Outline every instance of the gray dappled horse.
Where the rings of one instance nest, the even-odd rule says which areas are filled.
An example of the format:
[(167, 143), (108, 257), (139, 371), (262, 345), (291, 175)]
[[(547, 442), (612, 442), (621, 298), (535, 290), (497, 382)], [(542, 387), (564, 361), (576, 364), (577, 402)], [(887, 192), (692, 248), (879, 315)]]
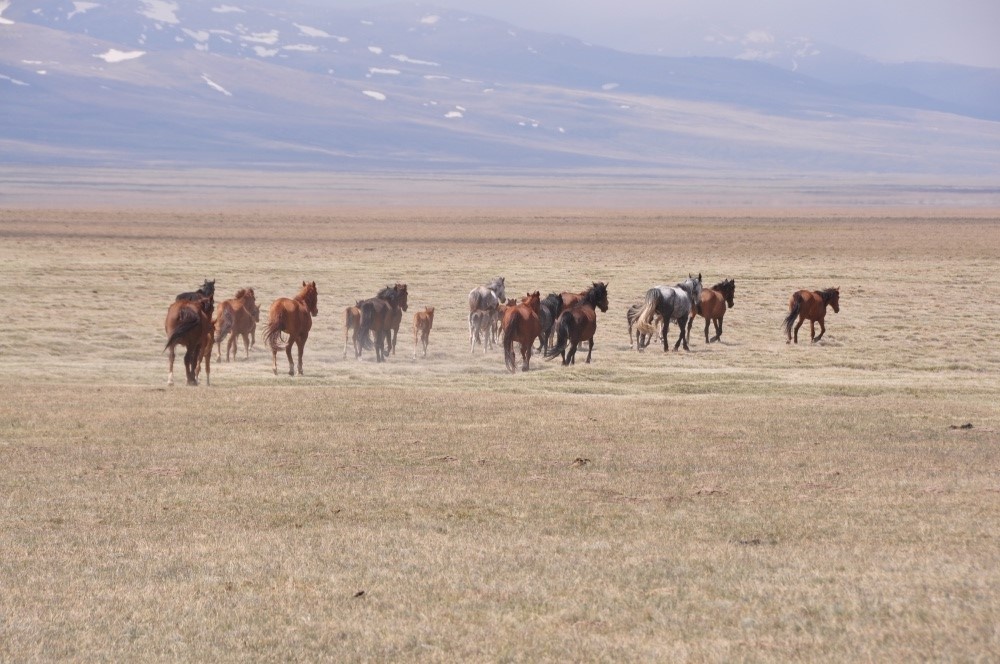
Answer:
[(663, 320), (662, 332), (664, 351), (669, 350), (667, 335), (670, 319), (677, 320), (680, 328), (679, 336), (674, 348), (675, 352), (682, 343), (685, 349), (689, 350), (686, 331), (688, 319), (695, 312), (695, 305), (700, 299), (702, 290), (701, 273), (696, 278), (691, 276), (674, 286), (661, 285), (649, 289), (646, 294), (643, 307), (636, 321), (637, 347), (640, 351), (649, 343), (647, 338), (645, 344), (639, 344), (639, 335), (650, 337), (656, 332), (652, 323), (654, 316), (659, 313)]
[[(473, 353), (477, 337), (473, 319), (474, 313), (482, 311), (487, 312), (491, 323), (495, 316), (500, 302), (505, 301), (505, 277), (497, 276), (488, 284), (476, 287), (469, 294), (469, 317), (470, 349)], [(477, 317), (477, 323), (482, 318)]]

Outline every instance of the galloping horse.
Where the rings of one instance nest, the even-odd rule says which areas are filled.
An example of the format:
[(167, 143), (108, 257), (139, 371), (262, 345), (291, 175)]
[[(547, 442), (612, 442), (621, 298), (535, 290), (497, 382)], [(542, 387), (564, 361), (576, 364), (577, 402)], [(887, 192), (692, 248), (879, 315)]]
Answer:
[[(800, 290), (792, 294), (789, 304), (790, 313), (784, 320), (784, 326), (788, 337), (786, 343), (791, 343), (793, 339), (793, 333), (792, 326), (797, 316), (798, 322), (794, 328), (794, 342), (797, 343), (798, 330), (807, 318), (811, 324), (811, 342), (819, 342), (825, 332), (825, 326), (824, 322), (827, 305), (832, 306), (835, 313), (839, 313), (839, 287), (816, 291)], [(815, 333), (815, 322), (819, 322), (821, 330), (818, 338)]]
[(498, 306), (505, 298), (505, 277), (497, 276), (488, 284), (476, 287), (468, 295), (469, 313), (470, 351), (474, 353), (475, 339), (473, 324), (473, 314), (477, 311), (495, 312)]
[(673, 287), (662, 285), (649, 289), (646, 294), (643, 308), (636, 321), (637, 335), (637, 347), (640, 351), (649, 343), (647, 339), (644, 345), (640, 343), (639, 334), (650, 336), (656, 331), (651, 322), (657, 312), (662, 318), (663, 322), (662, 332), (664, 351), (669, 351), (667, 335), (670, 319), (677, 320), (680, 328), (678, 339), (674, 347), (675, 352), (682, 343), (685, 349), (689, 350), (686, 332), (688, 319), (694, 308), (694, 303), (699, 301), (702, 289), (700, 273), (697, 278), (691, 277)]
[(282, 348), (279, 344), (281, 332), (288, 334), (288, 340), (284, 347), (289, 365), (289, 375), (295, 376), (295, 368), (292, 358), (292, 343), (296, 344), (298, 352), (298, 374), (303, 375), (302, 360), (303, 348), (307, 340), (312, 323), (312, 316), (318, 315), (317, 301), (318, 295), (315, 281), (307, 283), (303, 281), (301, 291), (293, 298), (279, 298), (273, 302), (269, 310), (269, 318), (264, 337), (272, 351), (273, 366), (274, 374), (277, 375), (277, 353)]
[(256, 303), (253, 287), (237, 290), (233, 299), (226, 300), (219, 304), (215, 318), (216, 335), (215, 342), (218, 346), (218, 359), (221, 360), (221, 348), (227, 334), (232, 334), (227, 345), (227, 353), (226, 359), (228, 363), (231, 351), (234, 360), (237, 354), (237, 335), (242, 336), (245, 349), (245, 358), (249, 358), (250, 336), (259, 320), (259, 308)]
[(197, 291), (180, 293), (176, 296), (175, 301), (197, 301), (203, 298), (214, 298), (215, 280), (204, 280), (203, 284)]
[(354, 330), (353, 344), (356, 358), (360, 358), (360, 347), (357, 337), (357, 330), (360, 324), (361, 314), (360, 306), (362, 301), (357, 299), (355, 306), (349, 306), (344, 309), (344, 336), (345, 340), (343, 356), (346, 360), (347, 354), (349, 333)]
[(540, 332), (539, 312), (540, 308), (540, 293), (536, 291), (525, 296), (519, 304), (509, 307), (504, 314), (503, 325), (503, 342), (505, 365), (512, 373), (516, 373), (516, 360), (512, 344), (516, 341), (521, 345), (522, 365), (522, 371), (528, 371), (533, 345)]
[[(696, 308), (696, 313), (700, 314), (705, 320), (705, 334), (706, 344), (721, 340), (723, 318), (727, 309), (734, 307), (735, 280), (727, 279), (703, 290)], [(689, 336), (695, 317), (693, 313), (689, 319), (687, 331)], [(716, 335), (710, 339), (709, 334), (710, 323), (714, 323)]]
[(375, 349), (377, 363), (384, 361), (386, 348), (386, 336), (391, 333), (390, 327), (393, 310), (402, 298), (406, 296), (405, 286), (400, 290), (398, 285), (384, 288), (375, 297), (361, 301), (358, 305), (361, 311), (361, 319), (355, 335), (356, 345), (356, 351), (359, 357), (362, 349)]
[(175, 300), (168, 309), (165, 321), (165, 331), (168, 337), (164, 350), (169, 350), (167, 385), (173, 385), (173, 367), (175, 356), (175, 346), (182, 343), (186, 348), (184, 361), (187, 381), (187, 385), (198, 385), (197, 377), (200, 361), (205, 359), (206, 377), (206, 385), (210, 385), (210, 363), (214, 329), (211, 318), (213, 306), (211, 297), (205, 297), (198, 300)]
[(426, 357), (429, 340), (429, 336), (433, 323), (435, 307), (426, 307), (424, 311), (415, 313), (413, 327), (414, 344), (413, 359), (416, 358), (418, 343), (418, 338), (423, 347), (423, 357)]
[(553, 292), (540, 301), (540, 310), (539, 314), (540, 324), (539, 345), (538, 350), (543, 353), (548, 352), (550, 338), (554, 328), (555, 322), (562, 309), (563, 300), (560, 294)]
[[(575, 356), (578, 345), (584, 341), (589, 343), (586, 363), (590, 363), (593, 346), (593, 337), (596, 330), (596, 307), (606, 313), (608, 306), (606, 283), (594, 282), (591, 288), (586, 291), (578, 303), (563, 312), (556, 323), (557, 331), (556, 344), (544, 354), (547, 360), (562, 355), (562, 365), (575, 364)], [(569, 351), (565, 351), (567, 342), (571, 343)]]
[(390, 352), (394, 355), (398, 334), (398, 330), (402, 319), (402, 315), (407, 309), (407, 285), (398, 283), (394, 287), (397, 293), (397, 300), (390, 317), (389, 324), (389, 328), (386, 333), (386, 355)]

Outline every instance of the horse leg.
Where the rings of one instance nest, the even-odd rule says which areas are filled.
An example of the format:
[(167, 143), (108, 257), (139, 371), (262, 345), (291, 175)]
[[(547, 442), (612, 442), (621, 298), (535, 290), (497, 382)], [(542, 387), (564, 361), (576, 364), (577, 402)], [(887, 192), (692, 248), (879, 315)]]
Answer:
[(592, 338), (587, 342), (589, 343), (588, 352), (586, 360), (587, 365), (591, 362), (591, 358), (593, 347), (593, 340)]
[(527, 344), (523, 344), (521, 350), (523, 361), (522, 372), (527, 372), (529, 369), (530, 358), (532, 353), (533, 343), (529, 341)]
[(188, 347), (185, 354), (185, 367), (187, 378), (187, 384), (191, 386), (197, 385), (197, 372), (198, 351), (200, 351), (200, 347), (195, 346), (192, 342)]
[(298, 341), (296, 342), (298, 354), (298, 374), (303, 375), (302, 359), (303, 355), (304, 345), (307, 339), (307, 335), (302, 335)]
[(169, 346), (168, 363), (168, 374), (167, 385), (171, 387), (174, 383), (173, 378), (173, 368), (175, 357), (175, 350), (174, 346)]
[(686, 316), (682, 316), (679, 320), (680, 328), (678, 341), (675, 344), (674, 349), (676, 352), (682, 343), (685, 351), (689, 351), (689, 347), (686, 332), (687, 325), (689, 318)]
[(810, 320), (811, 340), (813, 342), (817, 341), (816, 337), (815, 332), (815, 320)]
[(723, 326), (723, 318), (720, 317), (714, 320), (714, 325), (716, 330), (716, 334), (712, 341), (721, 341), (722, 330)]
[(669, 320), (670, 320), (669, 316), (665, 316), (663, 320), (662, 333), (663, 348), (664, 352), (669, 352), (668, 334)]
[[(249, 334), (245, 331), (242, 335), (244, 343), (245, 351), (245, 359), (248, 360), (249, 358), (249, 349), (250, 345), (249, 338)], [(235, 358), (235, 349), (234, 351), (234, 360)]]
[(819, 336), (813, 339), (813, 342), (819, 342), (823, 336), (825, 332), (825, 326), (824, 319), (820, 318), (818, 321), (820, 326), (820, 332)]
[(209, 352), (205, 354), (205, 358), (204, 359), (205, 363), (206, 381), (206, 386), (210, 386), (210, 369), (211, 355), (211, 351), (209, 348)]
[(286, 355), (289, 367), (289, 374), (291, 377), (295, 375), (293, 358), (292, 353), (293, 341), (291, 337), (290, 337), (285, 347)]
[(805, 319), (804, 316), (801, 316), (798, 321), (797, 325), (794, 328), (794, 343), (798, 344), (797, 343), (797, 337), (799, 329), (802, 325)]

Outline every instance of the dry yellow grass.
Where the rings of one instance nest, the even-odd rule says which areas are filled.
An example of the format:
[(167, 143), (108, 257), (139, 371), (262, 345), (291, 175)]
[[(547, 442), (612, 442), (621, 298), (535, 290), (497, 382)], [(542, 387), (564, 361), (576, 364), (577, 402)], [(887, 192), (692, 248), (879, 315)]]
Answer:
[[(995, 214), (804, 211), (798, 213), (506, 211), (468, 209), (324, 212), (0, 211), (0, 389), (0, 660), (351, 660), (818, 661), (995, 660), (1000, 658), (1000, 392), (998, 223)], [(305, 377), (272, 376), (269, 353), (258, 345), (247, 362), (213, 363), (213, 387), (167, 387), (162, 322), (170, 299), (214, 277), (222, 297), (252, 285), (263, 307), (306, 279), (318, 281), (320, 312), (305, 350)], [(593, 280), (609, 280), (612, 307), (599, 318), (593, 364), (565, 368), (533, 358), (529, 374), (508, 375), (499, 352), (468, 354), (465, 301), (469, 288), (504, 273), (510, 291), (580, 289)], [(647, 287), (701, 271), (707, 283), (736, 278), (736, 307), (727, 313), (724, 343), (707, 346), (696, 322), (691, 353), (629, 352), (623, 312)], [(396, 357), (382, 365), (343, 359), (342, 307), (395, 280), (408, 282), (411, 298)], [(786, 346), (780, 324), (792, 289), (840, 286), (842, 313), (829, 316), (824, 344)], [(408, 318), (425, 304), (437, 307), (428, 358), (413, 360)]]

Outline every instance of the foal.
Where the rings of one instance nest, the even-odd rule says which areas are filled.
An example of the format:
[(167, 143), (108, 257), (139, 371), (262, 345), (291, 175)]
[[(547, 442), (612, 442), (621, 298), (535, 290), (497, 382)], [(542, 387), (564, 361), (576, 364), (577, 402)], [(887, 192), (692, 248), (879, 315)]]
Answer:
[(429, 340), (429, 336), (433, 323), (435, 307), (426, 307), (424, 311), (415, 313), (413, 326), (414, 344), (413, 359), (416, 358), (418, 343), (418, 337), (423, 349), (423, 357), (427, 357), (427, 349)]

